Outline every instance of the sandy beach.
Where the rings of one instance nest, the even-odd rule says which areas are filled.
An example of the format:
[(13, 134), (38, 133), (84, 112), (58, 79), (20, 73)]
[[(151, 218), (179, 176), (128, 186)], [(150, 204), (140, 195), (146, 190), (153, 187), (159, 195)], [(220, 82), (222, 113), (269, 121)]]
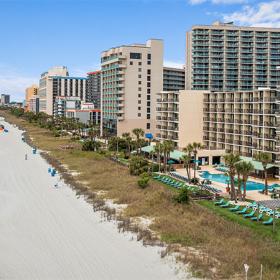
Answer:
[[(9, 132), (0, 134), (0, 279), (68, 279), (90, 279), (103, 280), (134, 279), (149, 280), (158, 279), (165, 280), (181, 279), (183, 276), (177, 272), (176, 266), (165, 259), (160, 258), (161, 247), (144, 247), (141, 243), (131, 239), (132, 234), (119, 234), (114, 222), (101, 222), (100, 213), (93, 212), (92, 207), (81, 198), (77, 198), (71, 189), (59, 181), (57, 189), (54, 185), (58, 182), (58, 177), (52, 177), (48, 172), (49, 165), (37, 154), (33, 156), (31, 147), (21, 141), (21, 131), (2, 121)], [(29, 155), (25, 161), (25, 154)]]

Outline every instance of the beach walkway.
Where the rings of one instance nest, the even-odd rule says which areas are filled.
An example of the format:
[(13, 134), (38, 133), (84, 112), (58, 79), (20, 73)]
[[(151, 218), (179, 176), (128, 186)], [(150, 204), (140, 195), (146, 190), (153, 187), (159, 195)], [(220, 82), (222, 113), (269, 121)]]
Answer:
[[(94, 213), (91, 206), (86, 203), (82, 198), (78, 199), (70, 188), (59, 182), (58, 188), (53, 187), (58, 179), (49, 175), (48, 170), (48, 164), (38, 155), (32, 155), (32, 148), (21, 140), (21, 131), (4, 122), (9, 132), (0, 134), (0, 279), (22, 279), (27, 280), (38, 279), (94, 279), (99, 280), (152, 279), (170, 280), (179, 278), (174, 269), (159, 256), (159, 247), (143, 247), (141, 243), (130, 240), (129, 234), (119, 234), (114, 223), (100, 221), (100, 213)], [(25, 154), (29, 155), (25, 161)]]

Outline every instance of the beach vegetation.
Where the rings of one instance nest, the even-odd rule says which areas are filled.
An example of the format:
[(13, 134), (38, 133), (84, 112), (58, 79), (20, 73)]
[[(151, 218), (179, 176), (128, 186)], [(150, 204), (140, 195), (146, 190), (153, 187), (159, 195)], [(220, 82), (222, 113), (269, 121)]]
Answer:
[(130, 174), (138, 176), (145, 172), (148, 172), (149, 168), (149, 164), (148, 160), (144, 158), (141, 156), (136, 155), (132, 157), (131, 157), (129, 165)]

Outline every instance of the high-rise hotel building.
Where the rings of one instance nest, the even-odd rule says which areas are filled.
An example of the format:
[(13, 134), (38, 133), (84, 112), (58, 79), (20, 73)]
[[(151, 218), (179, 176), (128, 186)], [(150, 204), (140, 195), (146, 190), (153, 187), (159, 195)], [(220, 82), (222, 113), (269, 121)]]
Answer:
[(185, 70), (184, 68), (164, 67), (163, 68), (163, 91), (175, 91), (184, 90), (185, 88)]
[(60, 67), (53, 67), (48, 71), (42, 74), (39, 84), (39, 89), (38, 94), (40, 99), (39, 104), (40, 112), (44, 112), (52, 116), (55, 112), (55, 108), (54, 104), (57, 97), (76, 97), (83, 101), (85, 100), (86, 92), (86, 78), (80, 77), (70, 77), (67, 69), (64, 65)]
[(227, 152), (232, 152), (237, 153), (243, 156), (253, 157), (256, 152), (263, 151), (271, 154), (273, 161), (276, 161), (280, 154), (278, 149), (279, 141), (276, 137), (279, 113), (279, 97), (276, 89), (260, 88), (258, 90), (250, 91), (222, 92), (218, 92), (204, 93), (203, 108), (203, 142), (208, 149), (221, 149)]
[(141, 128), (147, 133), (155, 134), (156, 126), (156, 94), (163, 90), (163, 40), (151, 39), (145, 44), (138, 44), (126, 45), (109, 49), (109, 50), (102, 52), (101, 59), (101, 85), (102, 123), (102, 127), (109, 130), (112, 134), (119, 135), (125, 132), (130, 132), (135, 128)]
[(87, 73), (87, 81), (86, 98), (86, 102), (90, 102), (94, 104), (95, 108), (100, 108), (101, 104), (101, 71), (93, 71), (95, 72), (91, 72)]
[(212, 25), (197, 25), (193, 26), (191, 31), (187, 32), (186, 41), (186, 89), (220, 91), (239, 91), (254, 90), (260, 87), (265, 87), (276, 88), (276, 68), (280, 63), (280, 28), (248, 27), (233, 26), (233, 23), (221, 23), (217, 22)]

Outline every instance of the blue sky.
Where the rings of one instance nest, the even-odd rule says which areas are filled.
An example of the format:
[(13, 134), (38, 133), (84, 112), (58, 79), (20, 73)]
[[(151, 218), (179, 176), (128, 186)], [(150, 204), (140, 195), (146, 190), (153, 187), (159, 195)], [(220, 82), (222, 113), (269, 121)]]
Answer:
[(25, 87), (38, 81), (40, 74), (52, 66), (57, 65), (67, 65), (71, 75), (86, 75), (87, 71), (94, 70), (99, 67), (100, 52), (114, 46), (138, 42), (141, 43), (150, 38), (160, 38), (164, 40), (165, 47), (164, 60), (169, 65), (183, 64), (185, 59), (185, 32), (195, 24), (210, 24), (216, 20), (234, 20), (237, 24), (250, 25), (280, 26), (280, 1), (242, 0), (0, 0), (0, 32), (1, 36), (0, 53), (0, 93), (4, 92), (12, 94), (13, 99), (18, 100), (22, 99)]

